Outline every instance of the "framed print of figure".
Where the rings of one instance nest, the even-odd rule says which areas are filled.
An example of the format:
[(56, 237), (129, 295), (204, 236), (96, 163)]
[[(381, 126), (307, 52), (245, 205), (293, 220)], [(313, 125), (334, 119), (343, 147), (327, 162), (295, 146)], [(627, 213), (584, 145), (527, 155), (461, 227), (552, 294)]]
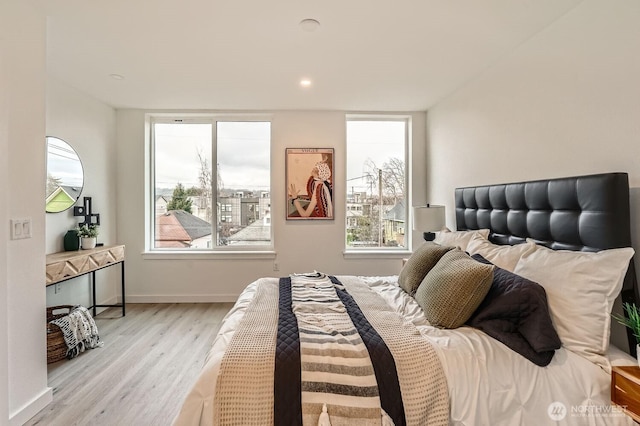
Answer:
[(312, 219), (334, 219), (333, 187), (334, 161), (334, 148), (286, 148), (286, 161), (287, 213), (287, 219), (295, 220)]

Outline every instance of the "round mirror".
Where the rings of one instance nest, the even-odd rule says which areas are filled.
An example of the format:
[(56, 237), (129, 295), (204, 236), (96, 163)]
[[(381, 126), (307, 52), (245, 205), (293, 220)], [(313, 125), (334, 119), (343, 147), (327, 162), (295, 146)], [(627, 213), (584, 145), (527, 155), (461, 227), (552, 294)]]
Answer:
[(82, 164), (77, 153), (68, 143), (61, 139), (54, 137), (46, 137), (47, 149), (46, 205), (46, 212), (51, 213), (61, 212), (66, 210), (73, 206), (79, 198), (82, 191), (84, 181)]

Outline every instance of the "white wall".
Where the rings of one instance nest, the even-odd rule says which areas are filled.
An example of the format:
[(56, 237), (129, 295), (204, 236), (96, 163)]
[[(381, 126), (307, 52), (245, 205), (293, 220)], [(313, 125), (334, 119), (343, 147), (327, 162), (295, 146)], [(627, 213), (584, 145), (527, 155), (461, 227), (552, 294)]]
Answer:
[[(127, 245), (127, 301), (210, 301), (233, 300), (248, 283), (262, 276), (282, 276), (295, 272), (318, 270), (334, 274), (363, 274), (374, 275), (397, 274), (401, 266), (400, 255), (377, 258), (344, 258), (345, 200), (344, 185), (335, 185), (336, 220), (330, 221), (286, 221), (284, 209), (286, 201), (285, 182), (285, 148), (302, 147), (335, 148), (335, 182), (344, 182), (346, 170), (345, 153), (346, 124), (344, 112), (302, 112), (280, 111), (272, 113), (272, 191), (271, 199), (276, 259), (281, 271), (273, 271), (274, 258), (239, 259), (214, 257), (177, 259), (143, 257), (144, 243), (145, 162), (145, 110), (119, 110), (117, 114), (118, 174), (117, 209), (118, 241)], [(412, 117), (413, 125), (414, 176), (413, 185), (414, 203), (424, 203), (426, 192), (424, 164), (425, 113), (413, 113)]]
[[(455, 227), (453, 191), (455, 187), (615, 171), (628, 172), (631, 189), (632, 242), (636, 252), (640, 253), (640, 121), (640, 3), (636, 0), (586, 0), (566, 15), (525, 43), (511, 55), (501, 61), (442, 101), (428, 112), (428, 148), (427, 161), (430, 200), (447, 205), (447, 221), (450, 227)], [(612, 341), (622, 347), (626, 346), (622, 328), (614, 324)], [(640, 265), (640, 256), (636, 255), (636, 271)]]
[(511, 55), (498, 63), (442, 101), (428, 111), (428, 153), (429, 189), (432, 201), (447, 203), (448, 224), (454, 225), (453, 192), (454, 187), (612, 171), (629, 172), (631, 186), (640, 187), (640, 3), (636, 0), (617, 0), (609, 1), (587, 0), (525, 43)]
[[(9, 419), (8, 396), (9, 387), (8, 382), (8, 318), (7, 314), (8, 298), (7, 290), (8, 284), (7, 264), (8, 252), (8, 237), (7, 226), (0, 226), (0, 283), (0, 324), (0, 422)], [(9, 199), (9, 193), (8, 156), (3, 154), (0, 158), (0, 225), (6, 225), (9, 221), (8, 209)], [(0, 29), (0, 94), (8, 93), (9, 85), (9, 77), (7, 65), (9, 58), (7, 34)], [(5, 153), (9, 152), (9, 134), (8, 130), (9, 110), (8, 96), (0, 96), (0, 152)], [(4, 28), (4, 23), (0, 18), (0, 28)]]
[[(84, 195), (92, 195), (96, 211), (102, 213), (101, 241), (112, 244), (115, 240), (115, 190), (115, 110), (53, 80), (46, 81), (45, 49), (46, 27), (45, 17), (31, 9), (28, 2), (6, 2), (0, 15), (0, 189), (0, 283), (0, 306), (3, 318), (0, 323), (0, 424), (22, 424), (52, 400), (52, 391), (47, 386), (45, 307), (55, 304), (88, 302), (87, 285), (65, 284), (60, 294), (47, 298), (44, 284), (45, 254), (62, 249), (61, 237), (76, 221), (69, 212), (44, 216), (45, 134), (55, 135), (67, 140), (78, 150), (87, 171)], [(32, 239), (10, 241), (8, 233), (10, 218), (32, 218)], [(114, 300), (118, 272), (108, 273), (101, 280), (109, 285), (99, 287), (101, 300)]]
[[(44, 277), (45, 267), (44, 169), (45, 105), (45, 17), (30, 8), (30, 2), (3, 2), (0, 18), (0, 147), (2, 154), (0, 165), (0, 229), (0, 245), (0, 308), (3, 317), (0, 324), (0, 424), (21, 424), (52, 400), (52, 392), (47, 386)], [(33, 238), (13, 241), (7, 238), (10, 218), (31, 218)]]
[[(84, 173), (84, 186), (78, 205), (82, 205), (82, 199), (86, 196), (92, 198), (92, 211), (100, 214), (101, 223), (98, 241), (107, 245), (116, 243), (116, 146), (115, 142), (116, 114), (114, 109), (84, 94), (52, 77), (48, 77), (46, 92), (46, 132), (48, 136), (55, 136), (64, 140), (76, 150), (83, 165)], [(67, 304), (81, 304), (88, 307), (91, 303), (89, 275), (61, 283), (59, 293), (55, 294), (55, 286), (47, 286), (47, 306)], [(73, 216), (73, 208), (64, 212), (46, 214), (46, 254), (63, 250), (63, 237), (67, 230), (73, 228), (85, 218)], [(104, 269), (96, 274), (97, 286), (96, 290), (98, 303), (115, 303), (119, 290), (120, 273), (117, 267)]]

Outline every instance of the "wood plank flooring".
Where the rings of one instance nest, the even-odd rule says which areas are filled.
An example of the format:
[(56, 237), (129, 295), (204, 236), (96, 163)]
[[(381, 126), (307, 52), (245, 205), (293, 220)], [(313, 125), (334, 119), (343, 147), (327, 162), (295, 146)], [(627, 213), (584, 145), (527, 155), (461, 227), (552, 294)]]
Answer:
[(177, 414), (183, 400), (198, 374), (223, 318), (233, 305), (229, 303), (199, 303), (195, 304), (127, 304), (127, 315), (122, 319), (120, 308), (110, 308), (95, 318), (104, 347), (86, 351), (75, 359), (62, 361), (49, 365), (48, 382), (53, 389), (53, 402), (29, 421), (28, 426), (38, 425), (55, 426), (59, 425), (152, 426), (170, 425)]

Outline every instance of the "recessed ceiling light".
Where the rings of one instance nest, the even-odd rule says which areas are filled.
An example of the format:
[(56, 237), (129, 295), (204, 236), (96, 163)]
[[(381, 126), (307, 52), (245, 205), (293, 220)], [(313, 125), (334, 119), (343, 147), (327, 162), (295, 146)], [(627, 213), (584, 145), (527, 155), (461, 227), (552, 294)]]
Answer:
[(109, 75), (110, 77), (116, 80), (124, 80), (125, 77), (119, 74), (116, 74), (114, 73)]
[(301, 78), (300, 85), (303, 87), (307, 87), (311, 86), (312, 83), (310, 79), (304, 78), (302, 80)]
[(301, 20), (299, 24), (301, 28), (301, 29), (307, 32), (311, 32), (315, 31), (319, 28), (320, 24), (318, 20), (309, 18)]

